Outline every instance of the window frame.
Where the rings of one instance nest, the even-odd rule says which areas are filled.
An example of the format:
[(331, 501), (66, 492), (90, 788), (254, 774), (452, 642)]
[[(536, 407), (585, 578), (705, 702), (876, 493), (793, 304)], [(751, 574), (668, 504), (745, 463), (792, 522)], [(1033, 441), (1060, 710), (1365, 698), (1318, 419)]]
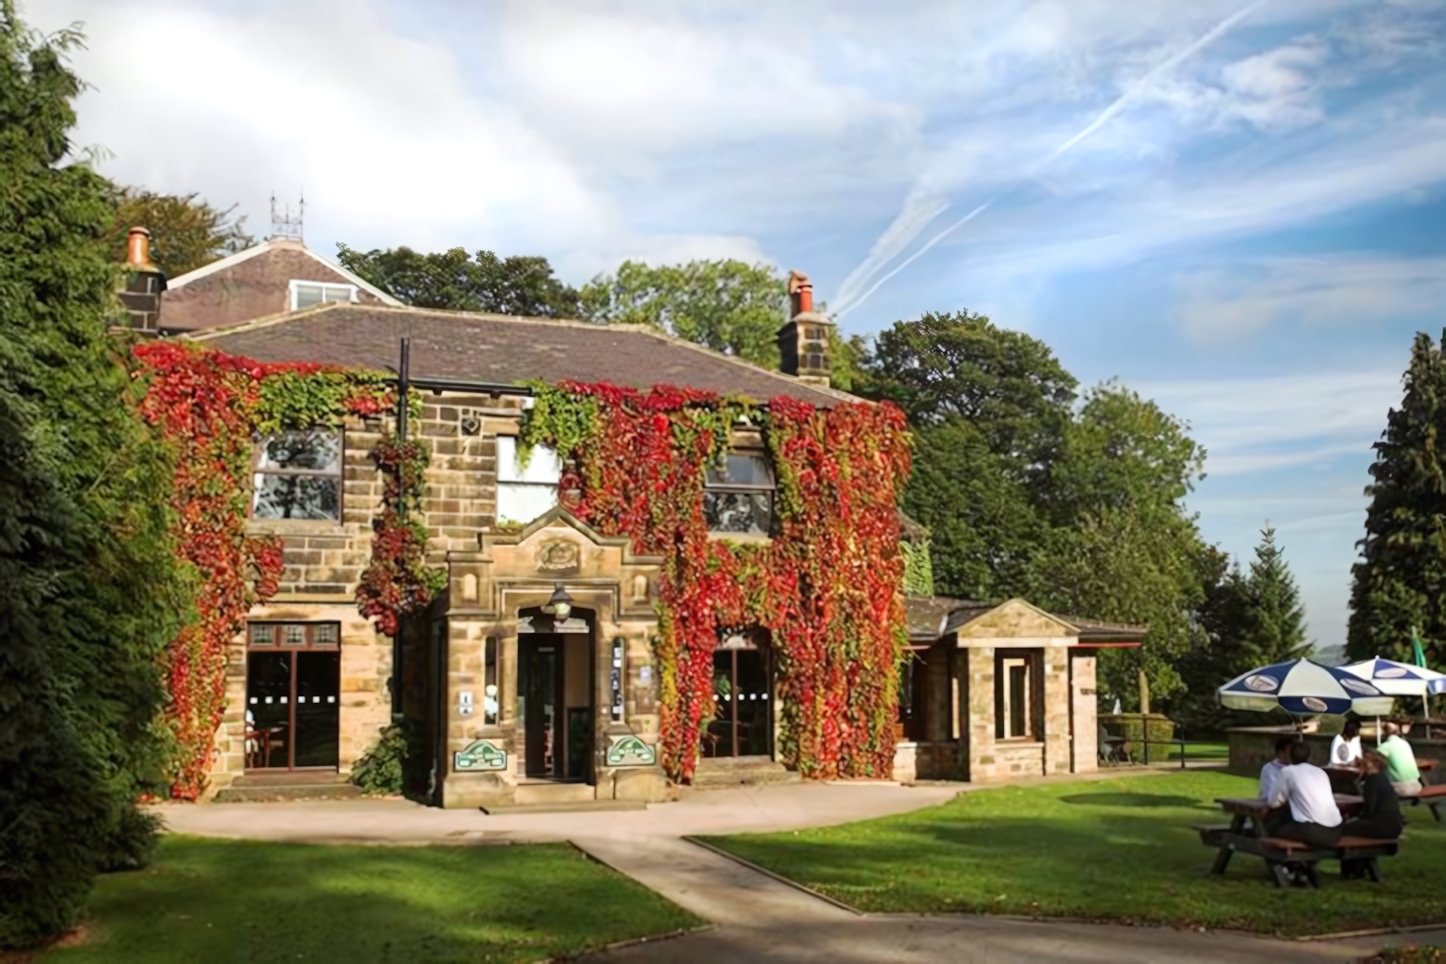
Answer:
[[(327, 288), (343, 288), (348, 290), (349, 297), (343, 303), (359, 303), (359, 289), (357, 285), (346, 282), (316, 281), (300, 279), (289, 280), (288, 301), (290, 311), (298, 311), (299, 289), (303, 287), (321, 287), (323, 291), (323, 298), (316, 304), (324, 304), (330, 301), (340, 301), (340, 299), (329, 299), (325, 297)], [(309, 305), (305, 307), (314, 307), (314, 305)]]
[(709, 532), (711, 536), (723, 538), (772, 538), (777, 522), (777, 505), (778, 477), (769, 452), (760, 435), (735, 433), (726, 452), (722, 453), (720, 462), (726, 472), (726, 459), (730, 456), (745, 456), (758, 459), (766, 469), (769, 480), (769, 484), (715, 483), (708, 478), (716, 466), (711, 465), (705, 468), (703, 495), (704, 502), (703, 511), (706, 520), (709, 513), (708, 504), (709, 496), (715, 493), (750, 495), (764, 493), (768, 495), (767, 526), (763, 532), (740, 532), (713, 528), (709, 521)]
[[(248, 518), (262, 523), (284, 523), (301, 522), (327, 524), (342, 524), (345, 512), (345, 471), (346, 433), (343, 425), (331, 428), (284, 429), (280, 432), (262, 435), (257, 438), (253, 451), (250, 483), (251, 491), (248, 509)], [(328, 478), (336, 480), (336, 518), (321, 518), (269, 517), (256, 515), (257, 499), (260, 489), (257, 476)], [(305, 469), (262, 469), (265, 456), (265, 448), (270, 439), (287, 432), (316, 432), (327, 431), (335, 435), (337, 442), (336, 472)]]
[[(341, 649), (341, 622), (332, 620), (308, 621), (258, 619), (246, 621), (246, 649), (250, 651), (273, 652), (302, 651), (333, 651)], [(301, 627), (304, 635), (303, 643), (289, 643), (284, 640), (283, 633), (286, 627)], [(335, 641), (316, 641), (317, 630), (324, 627), (335, 629)], [(264, 628), (270, 631), (271, 641), (267, 643), (257, 643), (255, 630)]]
[[(1040, 708), (1037, 690), (1043, 666), (1042, 652), (1031, 649), (998, 649), (995, 653), (994, 667), (995, 721), (995, 737), (997, 742), (1022, 743), (1038, 743), (1042, 741), (1038, 712)], [(1012, 691), (1011, 670), (1023, 669), (1023, 732), (1014, 732), (1014, 695)]]
[[(551, 489), (553, 505), (560, 504), (563, 468), (561, 456), (549, 446), (535, 446), (533, 452), (534, 461), (540, 453), (548, 453), (557, 464), (557, 479), (551, 482), (509, 479), (504, 478), (504, 465), (507, 461), (503, 455), (504, 440), (510, 440), (511, 450), (511, 464), (515, 466), (518, 437), (513, 435), (498, 435), (496, 439), (495, 458), (496, 467), (495, 478), (496, 493), (495, 506), (495, 520), (498, 524), (525, 525), (533, 519), (513, 519), (502, 512), (502, 493), (509, 487), (514, 490), (532, 490)], [(536, 463), (530, 461), (529, 466)]]

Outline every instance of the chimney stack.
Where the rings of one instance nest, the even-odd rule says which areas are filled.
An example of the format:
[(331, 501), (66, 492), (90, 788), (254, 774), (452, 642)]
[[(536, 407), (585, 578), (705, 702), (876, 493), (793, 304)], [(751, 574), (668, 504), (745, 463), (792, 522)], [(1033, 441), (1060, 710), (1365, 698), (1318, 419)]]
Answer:
[(822, 314), (814, 311), (812, 285), (807, 275), (794, 269), (788, 281), (788, 293), (790, 300), (790, 316), (777, 334), (781, 358), (781, 371), (809, 384), (829, 386), (831, 370), (829, 352), (833, 324)]
[(151, 261), (150, 244), (150, 233), (145, 227), (133, 226), (128, 233), (127, 262), (127, 285), (119, 295), (127, 313), (127, 327), (133, 330), (158, 335), (161, 294), (166, 288), (166, 275)]

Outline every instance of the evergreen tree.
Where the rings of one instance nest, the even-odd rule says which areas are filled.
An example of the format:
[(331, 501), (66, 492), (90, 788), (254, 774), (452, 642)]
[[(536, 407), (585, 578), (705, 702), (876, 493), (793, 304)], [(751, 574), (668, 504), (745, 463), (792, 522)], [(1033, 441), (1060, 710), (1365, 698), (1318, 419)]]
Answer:
[(1243, 661), (1235, 675), (1254, 667), (1283, 662), (1308, 655), (1313, 646), (1305, 637), (1303, 608), (1300, 603), (1298, 589), (1285, 561), (1282, 549), (1275, 544), (1275, 529), (1265, 528), (1244, 586), (1244, 604), (1239, 634)]
[(0, 947), (34, 944), (71, 926), (81, 911), (96, 871), (144, 862), (154, 837), (153, 822), (135, 807), (140, 793), (163, 786), (167, 747), (155, 724), (164, 696), (159, 660), (184, 608), (164, 500), (169, 474), (165, 451), (136, 416), (130, 378), (107, 334), (120, 275), (106, 243), (114, 218), (111, 186), (82, 163), (66, 162), (79, 82), (64, 63), (65, 51), (80, 40), (73, 32), (38, 39), (17, 17), (12, 0), (0, 0), (0, 205), (0, 447), (0, 718)]
[(1426, 333), (1418, 333), (1414, 342), (1409, 366), (1403, 377), (1404, 396), (1400, 407), (1391, 409), (1381, 439), (1372, 445), (1377, 455), (1369, 471), (1374, 481), (1364, 491), (1371, 500), (1367, 512), (1365, 537), (1356, 544), (1362, 555), (1354, 566), (1347, 653), (1354, 660), (1378, 656), (1412, 662), (1411, 627), (1419, 627), (1428, 662), (1439, 669), (1446, 664), (1446, 505), (1446, 469), (1441, 445), (1446, 444), (1446, 365), (1441, 350)]

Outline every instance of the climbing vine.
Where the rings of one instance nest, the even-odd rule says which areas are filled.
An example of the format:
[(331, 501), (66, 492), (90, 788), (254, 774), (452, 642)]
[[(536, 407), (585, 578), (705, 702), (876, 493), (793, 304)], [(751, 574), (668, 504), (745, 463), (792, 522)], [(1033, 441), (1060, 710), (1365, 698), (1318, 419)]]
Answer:
[(446, 569), (428, 566), (426, 560), (428, 533), (421, 511), (425, 472), (430, 460), (430, 449), (415, 440), (401, 441), (385, 436), (371, 454), (384, 479), (384, 495), (382, 513), (375, 519), (371, 560), (360, 580), (356, 594), (359, 609), (363, 615), (376, 618), (378, 628), (384, 635), (395, 636), (401, 616), (421, 610), (447, 587)]
[[(892, 405), (841, 404), (825, 410), (788, 397), (775, 398), (765, 409), (748, 400), (662, 386), (645, 393), (608, 384), (533, 385), (537, 400), (522, 427), (523, 452), (537, 444), (553, 445), (563, 458), (562, 504), (601, 533), (629, 536), (637, 551), (663, 556), (658, 642), (663, 763), (674, 779), (689, 781), (698, 760), (702, 720), (716, 716), (712, 684), (713, 654), (723, 632), (757, 625), (771, 631), (783, 720), (778, 743), (782, 756), (808, 777), (883, 776), (891, 771), (898, 667), (906, 641), (902, 591), (905, 561), (899, 549), (898, 491), (910, 468), (904, 416)], [(703, 509), (706, 468), (724, 455), (734, 424), (744, 419), (761, 429), (777, 473), (776, 530), (766, 545), (710, 537)]]
[(277, 538), (247, 534), (249, 479), (255, 443), (263, 435), (289, 428), (336, 427), (345, 415), (374, 416), (395, 404), (382, 374), (304, 364), (271, 365), (169, 341), (154, 341), (135, 347), (136, 377), (146, 382), (141, 411), (174, 449), (176, 469), (170, 498), (178, 553), (197, 573), (196, 621), (184, 628), (168, 649), (165, 670), (171, 698), (164, 717), (179, 744), (171, 795), (194, 800), (201, 792), (214, 752), (214, 737), (223, 715), (227, 648), (242, 629), (250, 607), (275, 595), (283, 569), (282, 542)]

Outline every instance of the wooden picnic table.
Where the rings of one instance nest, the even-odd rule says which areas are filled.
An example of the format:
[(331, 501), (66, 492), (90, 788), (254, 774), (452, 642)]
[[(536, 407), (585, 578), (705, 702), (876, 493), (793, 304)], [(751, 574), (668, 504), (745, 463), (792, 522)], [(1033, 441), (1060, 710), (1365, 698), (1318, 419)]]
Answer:
[[(1229, 827), (1197, 826), (1202, 842), (1218, 850), (1211, 873), (1223, 875), (1234, 853), (1238, 851), (1263, 857), (1277, 885), (1283, 888), (1291, 885), (1288, 864), (1302, 866), (1312, 887), (1319, 886), (1314, 866), (1322, 859), (1362, 860), (1371, 879), (1379, 883), (1380, 873), (1376, 857), (1396, 854), (1396, 841), (1379, 841), (1343, 837), (1334, 848), (1316, 848), (1295, 841), (1279, 840), (1268, 836), (1263, 819), (1272, 809), (1264, 798), (1217, 798), (1216, 803), (1233, 816)], [(1344, 817), (1359, 812), (1364, 802), (1360, 796), (1336, 793), (1335, 800)]]

